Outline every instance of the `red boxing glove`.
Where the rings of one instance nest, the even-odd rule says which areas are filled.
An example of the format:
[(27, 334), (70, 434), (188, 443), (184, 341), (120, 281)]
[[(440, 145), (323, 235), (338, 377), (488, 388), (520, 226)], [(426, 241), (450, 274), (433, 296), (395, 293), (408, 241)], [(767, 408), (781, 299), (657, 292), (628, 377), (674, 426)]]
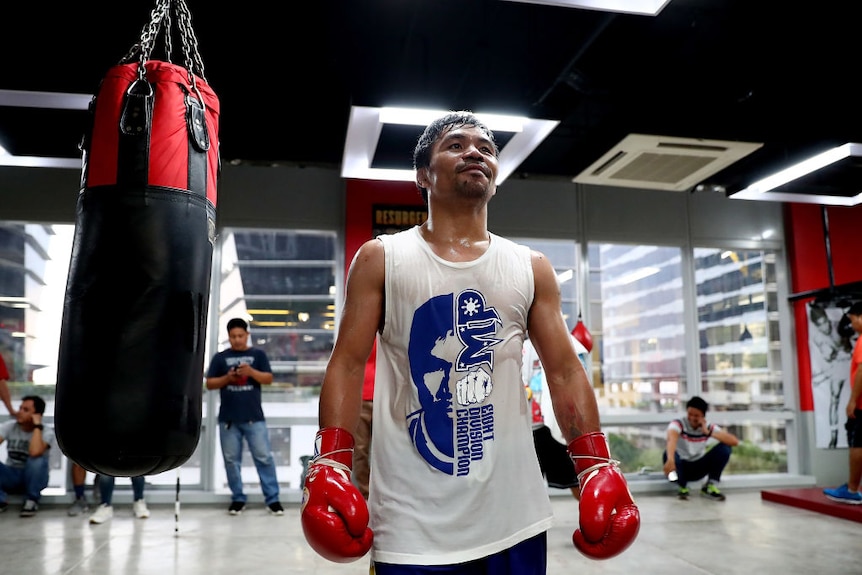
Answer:
[(315, 442), (315, 456), (309, 467), (303, 491), (301, 514), (302, 528), (307, 541), (314, 550), (323, 557), (334, 562), (345, 563), (353, 561), (365, 555), (371, 547), (374, 533), (368, 528), (369, 516), (366, 502), (359, 491), (352, 483), (350, 477), (354, 439), (350, 433), (340, 428), (325, 428), (318, 431)]
[(573, 543), (580, 552), (590, 559), (608, 559), (621, 553), (633, 543), (639, 531), (640, 521), (639, 511), (633, 500), (630, 490), (616, 462), (610, 458), (608, 441), (602, 432), (593, 432), (581, 436), (569, 442), (568, 451), (573, 460), (580, 483), (580, 527), (573, 532)]

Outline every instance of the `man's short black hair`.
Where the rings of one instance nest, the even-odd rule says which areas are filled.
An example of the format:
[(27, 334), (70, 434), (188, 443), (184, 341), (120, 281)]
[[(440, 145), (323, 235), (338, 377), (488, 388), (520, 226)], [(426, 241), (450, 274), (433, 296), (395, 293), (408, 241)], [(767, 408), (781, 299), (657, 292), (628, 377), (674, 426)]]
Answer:
[(862, 301), (854, 302), (846, 313), (849, 315), (862, 315)]
[(708, 403), (702, 398), (698, 396), (694, 396), (686, 403), (686, 408), (694, 408), (702, 411), (704, 415), (708, 412)]
[(228, 333), (235, 328), (242, 328), (244, 331), (248, 331), (248, 323), (244, 319), (240, 318), (232, 318), (227, 324), (227, 329)]
[(27, 395), (22, 398), (22, 402), (28, 400), (33, 401), (35, 413), (44, 414), (46, 406), (45, 402), (40, 396), (34, 395)]

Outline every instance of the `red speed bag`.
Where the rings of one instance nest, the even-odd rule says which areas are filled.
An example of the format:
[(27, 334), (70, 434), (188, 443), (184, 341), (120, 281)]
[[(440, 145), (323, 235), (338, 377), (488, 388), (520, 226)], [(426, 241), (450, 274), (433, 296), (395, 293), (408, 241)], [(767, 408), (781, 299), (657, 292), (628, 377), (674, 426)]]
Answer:
[(592, 337), (589, 331), (581, 319), (580, 313), (576, 325), (571, 332), (574, 337), (586, 348), (587, 352), (591, 352), (593, 347)]
[(143, 78), (138, 63), (117, 65), (109, 70), (90, 106), (93, 124), (82, 145), (84, 163), (61, 329), (55, 404), (55, 426), (58, 445), (68, 457), (94, 473), (128, 477), (162, 472), (182, 465), (193, 454), (200, 436), (205, 340), (215, 226), (216, 184), (220, 171), (217, 139), (219, 106), (217, 97), (202, 78), (190, 85), (188, 71), (168, 62), (147, 61)]

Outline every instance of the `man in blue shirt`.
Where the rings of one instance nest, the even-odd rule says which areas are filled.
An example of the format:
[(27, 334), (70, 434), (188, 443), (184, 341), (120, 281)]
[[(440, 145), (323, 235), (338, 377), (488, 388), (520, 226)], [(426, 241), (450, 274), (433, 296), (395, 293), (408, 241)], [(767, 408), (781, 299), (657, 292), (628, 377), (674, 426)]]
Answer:
[(206, 385), (208, 390), (220, 389), (220, 406), (218, 418), (221, 447), (232, 500), (228, 510), (231, 515), (238, 515), (244, 510), (247, 498), (243, 491), (242, 468), (242, 440), (247, 441), (260, 481), (261, 487), (269, 513), (279, 516), (285, 514), (279, 499), (279, 486), (267, 427), (263, 412), (261, 385), (270, 385), (273, 381), (273, 374), (265, 351), (248, 345), (248, 323), (240, 318), (233, 318), (227, 324), (230, 347), (214, 355), (207, 372)]

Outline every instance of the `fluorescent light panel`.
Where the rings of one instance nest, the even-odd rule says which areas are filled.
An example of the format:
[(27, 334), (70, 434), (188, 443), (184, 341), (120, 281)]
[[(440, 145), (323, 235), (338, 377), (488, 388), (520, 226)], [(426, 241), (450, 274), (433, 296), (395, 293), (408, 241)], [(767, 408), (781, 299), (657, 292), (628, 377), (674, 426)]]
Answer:
[[(384, 123), (423, 126), (449, 112), (444, 110), (392, 107), (378, 108), (374, 107), (352, 106), (350, 115), (343, 157), (341, 175), (345, 178), (397, 181), (415, 181), (415, 171), (411, 169), (389, 169), (371, 168)], [(501, 149), (498, 159), (497, 185), (501, 185), (560, 122), (553, 120), (540, 120), (517, 116), (473, 112), (492, 131), (515, 133)]]
[[(60, 93), (32, 91), (4, 90), (0, 89), (0, 106), (32, 108), (40, 108), (78, 110), (87, 110), (93, 94)], [(67, 168), (78, 169), (82, 168), (82, 159), (33, 156), (14, 156), (0, 146), (0, 166), (36, 167), (51, 168)]]
[(595, 10), (617, 12), (642, 15), (655, 16), (668, 4), (670, 0), (506, 0), (525, 3), (540, 4), (563, 7)]
[(862, 192), (852, 196), (835, 196), (819, 194), (804, 194), (788, 192), (776, 192), (772, 191), (798, 179), (802, 178), (819, 170), (827, 168), (850, 157), (862, 157), (862, 144), (856, 143), (847, 143), (811, 157), (762, 179), (739, 191), (729, 196), (734, 199), (764, 200), (822, 204), (831, 205), (851, 206), (862, 203)]

